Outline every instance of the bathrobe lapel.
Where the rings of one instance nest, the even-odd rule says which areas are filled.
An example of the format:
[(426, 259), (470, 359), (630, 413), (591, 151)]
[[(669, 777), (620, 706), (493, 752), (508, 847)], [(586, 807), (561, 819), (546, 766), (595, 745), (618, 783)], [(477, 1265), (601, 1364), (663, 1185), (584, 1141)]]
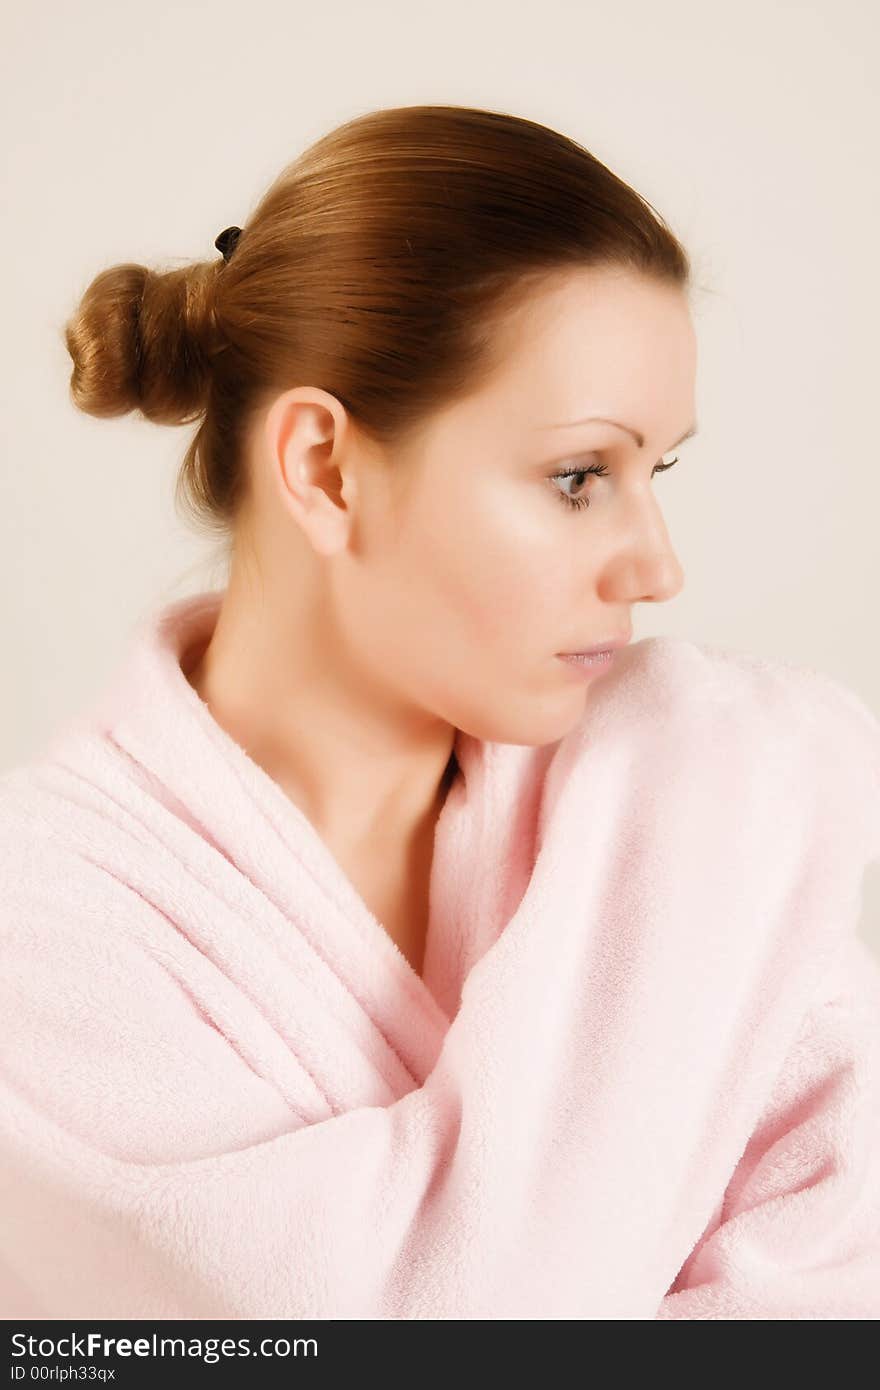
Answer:
[[(102, 797), (136, 809), (127, 833), (152, 844), (155, 853), (137, 888), (175, 928), (175, 953), (201, 952), (216, 972), (250, 996), (254, 1007), (254, 1065), (270, 1070), (304, 1120), (313, 1121), (366, 1104), (385, 1105), (424, 1082), (437, 1059), (469, 972), (496, 942), (527, 888), (537, 847), (539, 773), (553, 749), (485, 743), (459, 732), (455, 746), (459, 768), (436, 824), (429, 896), (429, 923), (422, 977), (418, 974), (367, 906), (311, 822), (261, 766), (219, 725), (180, 669), (185, 646), (204, 640), (216, 620), (221, 594), (208, 590), (148, 615), (153, 640), (142, 642), (144, 624), (91, 715), (91, 731), (75, 752), (62, 733), (56, 752), (100, 814)], [(110, 871), (127, 878), (125, 832), (104, 817), (92, 841)], [(182, 865), (193, 890), (184, 906), (176, 903), (172, 884)], [(327, 1016), (339, 1024), (328, 1047)]]

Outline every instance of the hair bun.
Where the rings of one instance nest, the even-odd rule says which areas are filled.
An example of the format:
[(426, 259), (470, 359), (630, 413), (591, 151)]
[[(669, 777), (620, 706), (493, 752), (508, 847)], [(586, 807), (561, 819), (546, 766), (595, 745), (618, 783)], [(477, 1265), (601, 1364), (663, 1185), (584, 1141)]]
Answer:
[(65, 327), (65, 341), (73, 363), (70, 394), (77, 407), (95, 416), (114, 416), (138, 409), (145, 417), (157, 423), (184, 424), (196, 418), (205, 408), (210, 372), (206, 343), (212, 333), (212, 283), (218, 266), (207, 262), (158, 274), (139, 264), (128, 263), (110, 267), (94, 278)]

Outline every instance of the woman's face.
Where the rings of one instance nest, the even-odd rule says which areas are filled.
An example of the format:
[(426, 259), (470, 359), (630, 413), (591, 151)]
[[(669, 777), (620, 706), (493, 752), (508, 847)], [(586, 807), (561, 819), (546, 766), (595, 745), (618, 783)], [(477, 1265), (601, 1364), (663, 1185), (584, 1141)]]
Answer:
[(679, 593), (684, 579), (661, 513), (662, 477), (656, 468), (674, 457), (676, 444), (695, 424), (696, 344), (685, 293), (621, 271), (569, 271), (515, 314), (501, 368), (487, 387), (432, 418), (403, 458), (351, 454), (345, 494), (348, 519), (344, 545), (326, 546), (330, 593), (328, 618), (354, 667), (367, 682), (418, 713), (438, 717), (478, 738), (536, 746), (559, 739), (578, 721), (598, 674), (583, 681), (556, 654), (583, 649), (632, 630), (635, 604), (667, 600)]

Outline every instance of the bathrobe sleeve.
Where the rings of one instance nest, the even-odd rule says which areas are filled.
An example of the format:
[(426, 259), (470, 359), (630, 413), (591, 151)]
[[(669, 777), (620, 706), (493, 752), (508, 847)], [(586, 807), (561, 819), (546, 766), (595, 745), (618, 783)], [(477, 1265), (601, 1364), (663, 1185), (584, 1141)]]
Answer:
[(880, 964), (862, 939), (853, 935), (844, 942), (834, 975), (810, 1008), (712, 1218), (664, 1298), (656, 1316), (660, 1319), (873, 1319), (880, 1316)]
[[(584, 1296), (571, 1272), (571, 1228), (555, 1220), (536, 1230), (534, 1214), (540, 1200), (573, 1201), (576, 1176), (563, 1156), (560, 1175), (548, 1186), (545, 1159), (528, 1140), (533, 1133), (553, 1144), (559, 1089), (571, 1070), (563, 1054), (561, 1078), (539, 1067), (523, 1091), (533, 1041), (527, 1028), (499, 1027), (488, 1006), (474, 1008), (467, 1036), (457, 1028), (427, 1082), (388, 1105), (361, 1105), (317, 1122), (306, 1122), (276, 1083), (281, 1068), (262, 1067), (233, 1026), (249, 1004), (246, 993), (219, 974), (210, 1018), (170, 949), (157, 949), (156, 909), (114, 877), (87, 865), (63, 843), (20, 835), (0, 867), (0, 1018), (0, 1307), (7, 1318), (211, 1319), (444, 1318), (582, 1310)], [(552, 1273), (534, 1245), (542, 1239), (557, 1258)], [(512, 996), (509, 1010), (521, 1021), (522, 1005)]]
[[(29, 884), (26, 897), (7, 881), (2, 917), (0, 1094), (0, 1303), (5, 1317), (194, 1319), (418, 1316), (418, 1286), (411, 1269), (430, 1266), (434, 1240), (451, 1222), (456, 1200), (437, 1196), (423, 1211), (432, 1174), (442, 1162), (437, 1118), (446, 1102), (427, 1088), (389, 1107), (367, 1106), (309, 1125), (200, 1010), (185, 983), (122, 928), (137, 922), (138, 902), (108, 898), (103, 920), (72, 901), (62, 910), (51, 886), (67, 857), (45, 845), (45, 893)], [(455, 1270), (447, 1266), (433, 1295), (440, 1306), (455, 1295)], [(430, 1315), (431, 1279), (426, 1272), (426, 1315)], [(416, 1265), (400, 1257), (405, 1246)]]

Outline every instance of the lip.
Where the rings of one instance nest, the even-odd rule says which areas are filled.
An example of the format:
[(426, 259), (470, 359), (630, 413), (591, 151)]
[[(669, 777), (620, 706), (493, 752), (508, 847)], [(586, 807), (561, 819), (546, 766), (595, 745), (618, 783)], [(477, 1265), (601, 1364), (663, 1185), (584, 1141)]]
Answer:
[(573, 656), (594, 655), (605, 651), (618, 649), (628, 644), (632, 637), (632, 632), (616, 636), (590, 647), (556, 654), (562, 656)]

